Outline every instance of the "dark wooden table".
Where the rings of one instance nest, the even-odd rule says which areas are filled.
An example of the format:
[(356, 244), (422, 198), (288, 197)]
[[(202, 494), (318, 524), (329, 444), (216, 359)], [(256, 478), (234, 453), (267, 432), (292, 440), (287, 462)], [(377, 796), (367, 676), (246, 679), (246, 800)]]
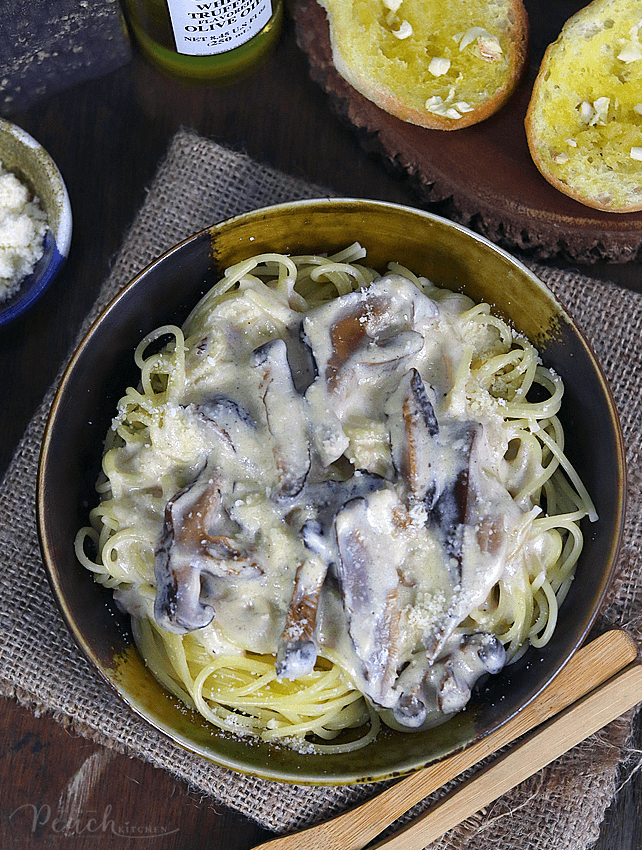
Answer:
[[(89, 309), (173, 134), (181, 127), (193, 127), (201, 133), (283, 171), (348, 195), (417, 204), (411, 188), (363, 151), (355, 134), (332, 116), (325, 96), (309, 78), (306, 61), (296, 47), (291, 23), (287, 20), (282, 40), (266, 65), (248, 80), (228, 88), (186, 88), (160, 75), (137, 56), (131, 65), (50, 98), (12, 119), (36, 137), (52, 155), (66, 179), (74, 214), (74, 237), (67, 266), (43, 299), (24, 319), (0, 333), (0, 372), (4, 397), (0, 409), (0, 475), (5, 471), (20, 436), (70, 348), (80, 322)], [(155, 850), (206, 849), (245, 850), (268, 837), (266, 831), (234, 812), (198, 796), (164, 772), (72, 735), (50, 717), (37, 717), (11, 700), (2, 700), (0, 716), (0, 849), (5, 850), (110, 848), (117, 846), (144, 846)], [(601, 831), (597, 850), (642, 850), (642, 773), (638, 773), (620, 792)], [(586, 270), (594, 276), (642, 291), (641, 267), (598, 265)], [(638, 728), (637, 748), (642, 741)]]

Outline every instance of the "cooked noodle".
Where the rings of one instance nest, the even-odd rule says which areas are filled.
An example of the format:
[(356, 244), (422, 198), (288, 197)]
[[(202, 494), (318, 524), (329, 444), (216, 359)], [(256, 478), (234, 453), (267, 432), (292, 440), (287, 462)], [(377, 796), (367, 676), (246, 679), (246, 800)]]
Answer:
[[(258, 652), (237, 636), (221, 632), (216, 617), (206, 626), (180, 634), (162, 629), (154, 619), (156, 591), (155, 563), (166, 505), (176, 494), (178, 479), (184, 484), (193, 473), (194, 435), (183, 431), (173, 411), (184, 402), (186, 392), (215, 373), (226, 346), (211, 319), (223, 308), (262, 326), (261, 339), (276, 338), (295, 312), (306, 313), (331, 299), (369, 286), (380, 275), (360, 263), (366, 252), (356, 243), (333, 257), (262, 254), (232, 266), (190, 314), (182, 329), (169, 324), (154, 331), (139, 344), (134, 357), (140, 370), (140, 386), (127, 388), (108, 436), (98, 491), (101, 501), (90, 514), (91, 527), (80, 530), (75, 544), (78, 558), (104, 586), (114, 590), (118, 603), (131, 613), (135, 640), (153, 675), (178, 698), (221, 729), (318, 752), (344, 751), (363, 746), (377, 737), (381, 713), (362, 694), (336, 647), (320, 646), (314, 670), (292, 680), (277, 676), (274, 653)], [(464, 398), (467, 411), (484, 410), (500, 418), (506, 452), (503, 459), (504, 484), (523, 513), (511, 539), (511, 571), (500, 576), (487, 597), (456, 626), (456, 634), (485, 633), (496, 635), (506, 647), (509, 661), (519, 658), (529, 646), (544, 647), (554, 631), (559, 606), (568, 592), (582, 547), (581, 519), (597, 519), (590, 497), (564, 454), (564, 432), (557, 416), (564, 391), (561, 378), (541, 365), (534, 347), (482, 304), (475, 305), (463, 296), (438, 289), (400, 265), (390, 263), (390, 272), (406, 279), (438, 304), (458, 305), (451, 313), (457, 334), (470, 353), (453, 364), (452, 395)], [(140, 463), (141, 454), (154, 456), (154, 464)], [(200, 356), (204, 338), (208, 340), (206, 356)], [(337, 744), (327, 743), (343, 732)]]

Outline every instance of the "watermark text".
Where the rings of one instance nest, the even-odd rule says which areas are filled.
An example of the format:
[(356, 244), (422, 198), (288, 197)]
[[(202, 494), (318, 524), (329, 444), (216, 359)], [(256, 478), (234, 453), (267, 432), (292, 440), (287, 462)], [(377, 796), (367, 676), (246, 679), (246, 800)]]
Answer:
[(69, 836), (73, 836), (102, 833), (122, 838), (155, 838), (179, 832), (179, 828), (173, 829), (160, 825), (134, 823), (127, 821), (118, 823), (112, 816), (112, 805), (107, 805), (102, 813), (93, 810), (73, 816), (62, 816), (48, 804), (38, 805), (27, 803), (16, 808), (9, 816), (9, 821), (16, 821), (20, 818), (26, 818), (31, 834), (48, 830), (54, 833)]

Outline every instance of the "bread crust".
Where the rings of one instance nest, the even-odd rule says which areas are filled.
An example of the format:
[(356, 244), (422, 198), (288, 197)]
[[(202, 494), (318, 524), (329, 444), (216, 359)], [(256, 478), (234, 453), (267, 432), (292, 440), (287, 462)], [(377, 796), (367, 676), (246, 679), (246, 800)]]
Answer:
[[(585, 169), (579, 174), (580, 165), (571, 169), (565, 167), (578, 150), (584, 129), (578, 117), (581, 102), (590, 103), (590, 96), (581, 91), (576, 92), (581, 101), (572, 109), (566, 112), (566, 131), (562, 136), (570, 146), (563, 148), (550, 120), (546, 120), (544, 111), (553, 94), (552, 86), (558, 86), (559, 77), (570, 82), (571, 72), (582, 65), (583, 53), (588, 47), (587, 33), (610, 30), (614, 25), (604, 23), (622, 19), (622, 9), (627, 7), (642, 25), (642, 8), (637, 0), (594, 0), (566, 22), (558, 37), (546, 50), (535, 81), (525, 120), (526, 135), (530, 153), (534, 163), (544, 178), (559, 191), (587, 207), (613, 213), (632, 213), (642, 210), (642, 161), (638, 167), (633, 162), (633, 173), (623, 170), (620, 174), (600, 155), (606, 151), (597, 149), (592, 166), (588, 157), (584, 157)], [(599, 91), (600, 97), (609, 97), (609, 107), (616, 104), (622, 81), (614, 77), (612, 87), (604, 85)], [(617, 58), (617, 48), (611, 56), (605, 49), (600, 52), (611, 61)], [(639, 131), (639, 143), (642, 147), (642, 113), (637, 123)], [(639, 75), (639, 100), (642, 105), (642, 75)], [(593, 61), (592, 68), (596, 77), (599, 70)], [(605, 123), (617, 120), (609, 115)], [(626, 158), (627, 152), (623, 147), (622, 156)], [(642, 71), (642, 57), (638, 64)]]
[[(341, 47), (341, 39), (337, 35), (332, 15), (327, 4), (328, 0), (316, 0), (325, 10), (329, 26), (333, 63), (338, 73), (360, 93), (388, 113), (406, 122), (427, 128), (450, 131), (465, 128), (488, 118), (502, 107), (512, 95), (522, 79), (528, 53), (528, 17), (522, 0), (508, 0), (509, 9), (500, 34), (506, 39), (504, 43), (509, 45), (508, 64), (503, 85), (471, 110), (454, 119), (439, 115), (426, 109), (417, 108), (403, 99), (379, 80), (373, 78), (345, 59)], [(467, 0), (449, 0), (449, 5), (460, 3), (463, 8), (467, 8)], [(433, 6), (441, 0), (426, 0), (426, 5)]]

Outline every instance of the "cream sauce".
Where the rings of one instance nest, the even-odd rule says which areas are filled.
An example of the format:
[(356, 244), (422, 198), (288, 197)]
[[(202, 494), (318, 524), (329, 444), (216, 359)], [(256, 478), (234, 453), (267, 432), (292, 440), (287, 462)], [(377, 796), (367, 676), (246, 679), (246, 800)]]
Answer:
[(213, 642), (232, 651), (277, 653), (277, 672), (292, 679), (313, 668), (318, 652), (338, 656), (360, 690), (402, 727), (420, 727), (464, 706), (479, 675), (498, 671), (504, 663), (503, 647), (491, 636), (462, 637), (455, 629), (523, 555), (534, 512), (515, 503), (507, 488), (502, 463), (508, 447), (496, 405), (487, 405), (469, 384), (471, 359), (507, 349), (494, 328), (458, 320), (473, 304), (464, 296), (437, 290), (430, 298), (402, 276), (389, 274), (364, 289), (332, 300), (302, 315), (276, 299), (268, 313), (261, 305), (266, 290), (244, 282), (244, 294), (218, 303), (186, 357), (186, 384), (181, 398), (166, 408), (163, 463), (152, 446), (141, 446), (126, 472), (160, 481), (166, 497), (162, 521), (150, 508), (142, 519), (157, 525), (155, 618), (163, 628), (180, 633), (196, 629), (217, 633)]

